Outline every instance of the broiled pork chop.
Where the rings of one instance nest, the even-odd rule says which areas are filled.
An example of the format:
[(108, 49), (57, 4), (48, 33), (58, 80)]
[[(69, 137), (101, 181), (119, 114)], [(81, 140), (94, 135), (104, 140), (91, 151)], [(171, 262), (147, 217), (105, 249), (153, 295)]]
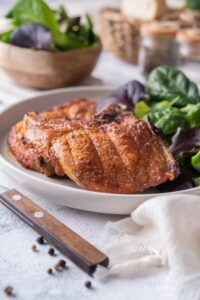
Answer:
[(49, 176), (57, 175), (61, 177), (65, 175), (57, 160), (55, 160), (50, 152), (49, 146), (51, 142), (52, 138), (60, 134), (62, 135), (66, 131), (69, 124), (68, 120), (76, 119), (77, 120), (89, 120), (95, 112), (96, 102), (95, 100), (89, 100), (85, 99), (79, 99), (68, 102), (62, 105), (56, 106), (48, 110), (48, 111), (37, 114), (33, 112), (25, 115), (22, 121), (15, 125), (11, 130), (8, 137), (8, 144), (11, 151), (22, 165), (26, 168), (34, 170)]
[(154, 133), (149, 124), (136, 118), (132, 113), (124, 112), (116, 105), (111, 105), (99, 113), (92, 116), (89, 120), (47, 119), (43, 116), (32, 113), (25, 116), (24, 120), (11, 131), (8, 141), (10, 149), (17, 158), (24, 166), (44, 173), (49, 176), (56, 174), (60, 176), (65, 174), (78, 184), (78, 186), (89, 190), (116, 193), (132, 193), (140, 191), (153, 186), (156, 186), (168, 180), (173, 180), (179, 173), (178, 167), (170, 152), (164, 144), (160, 137)]
[(167, 148), (159, 136), (155, 134), (149, 124), (136, 118), (132, 113), (126, 113), (114, 105), (112, 105), (100, 113), (95, 115), (89, 122), (84, 122), (81, 127), (59, 137), (52, 146), (56, 157), (66, 174), (81, 187), (85, 189), (96, 191), (116, 193), (131, 193), (138, 192), (150, 187), (156, 186), (168, 180), (172, 180), (180, 173), (176, 162)]
[(55, 119), (64, 118), (72, 120), (73, 119), (89, 120), (96, 110), (96, 103), (98, 103), (94, 100), (90, 100), (83, 98), (75, 100), (74, 100), (58, 106), (53, 106), (55, 107), (51, 108), (45, 112), (40, 113), (40, 117), (47, 119)]

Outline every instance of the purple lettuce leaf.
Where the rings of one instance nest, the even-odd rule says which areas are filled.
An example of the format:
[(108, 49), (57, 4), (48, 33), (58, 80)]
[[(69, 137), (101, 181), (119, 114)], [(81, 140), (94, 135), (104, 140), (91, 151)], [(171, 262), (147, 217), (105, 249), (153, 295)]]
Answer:
[(125, 108), (132, 110), (139, 101), (147, 98), (147, 94), (145, 88), (143, 84), (136, 80), (134, 80), (122, 86), (116, 90), (111, 95), (104, 99), (98, 102), (96, 109), (98, 112), (109, 104), (114, 103), (122, 105), (122, 107), (125, 106)]
[(179, 154), (180, 153), (191, 151), (193, 149), (200, 149), (200, 127), (196, 127), (196, 128), (189, 129), (183, 128), (178, 128), (177, 132), (173, 135), (172, 139), (172, 143), (170, 147), (170, 151), (175, 155)]
[(16, 46), (35, 49), (42, 50), (51, 50), (52, 44), (52, 36), (50, 31), (45, 27), (41, 25), (33, 23), (29, 23), (31, 24), (26, 24), (21, 26), (14, 30), (14, 31), (11, 36), (11, 44)]

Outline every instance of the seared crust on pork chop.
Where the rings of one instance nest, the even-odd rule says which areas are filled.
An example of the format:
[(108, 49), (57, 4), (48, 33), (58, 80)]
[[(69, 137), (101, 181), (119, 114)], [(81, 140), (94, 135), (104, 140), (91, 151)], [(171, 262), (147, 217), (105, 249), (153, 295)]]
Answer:
[(49, 147), (52, 138), (60, 134), (63, 134), (66, 130), (66, 125), (69, 124), (68, 120), (77, 119), (86, 120), (91, 118), (91, 117), (95, 112), (96, 100), (78, 99), (52, 108), (47, 111), (37, 114), (33, 112), (25, 115), (22, 121), (15, 125), (11, 130), (8, 137), (8, 144), (11, 151), (22, 165), (26, 168), (31, 169), (50, 176), (56, 175), (61, 176), (65, 175), (57, 160), (54, 159), (50, 151)]
[(61, 136), (54, 142), (53, 147), (55, 155), (66, 174), (81, 187), (89, 190), (105, 192), (120, 193), (131, 193), (138, 192), (150, 187), (156, 186), (168, 180), (172, 180), (180, 173), (177, 164), (169, 151), (159, 136), (154, 133), (149, 124), (136, 118), (132, 113), (125, 113), (120, 109), (114, 106), (112, 106), (104, 111), (96, 115), (88, 122), (81, 124), (80, 128), (74, 129), (67, 134)]
[[(168, 180), (172, 180), (180, 173), (176, 162), (160, 137), (154, 132), (149, 124), (136, 118), (132, 113), (125, 112), (116, 105), (112, 104), (99, 113), (90, 112), (90, 117), (83, 114), (77, 118), (75, 113), (74, 118), (64, 117), (60, 113), (56, 115), (56, 109), (38, 115), (34, 113), (27, 114), (22, 121), (13, 127), (8, 138), (8, 142), (9, 148), (23, 166), (43, 173), (49, 176), (56, 175), (61, 176), (66, 175), (74, 181), (82, 188), (95, 191), (117, 193), (133, 193), (141, 191), (147, 188), (156, 186)], [(49, 112), (53, 114), (49, 119)]]

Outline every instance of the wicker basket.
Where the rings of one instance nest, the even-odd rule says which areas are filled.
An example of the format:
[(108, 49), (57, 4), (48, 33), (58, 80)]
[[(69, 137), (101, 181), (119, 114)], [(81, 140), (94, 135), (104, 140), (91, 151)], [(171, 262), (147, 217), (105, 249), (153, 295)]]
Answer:
[(105, 8), (100, 11), (99, 15), (100, 35), (104, 49), (113, 52), (117, 56), (129, 62), (133, 63), (137, 63), (138, 59), (139, 46), (140, 40), (140, 23), (137, 21), (130, 21), (123, 15), (119, 9), (109, 8)]

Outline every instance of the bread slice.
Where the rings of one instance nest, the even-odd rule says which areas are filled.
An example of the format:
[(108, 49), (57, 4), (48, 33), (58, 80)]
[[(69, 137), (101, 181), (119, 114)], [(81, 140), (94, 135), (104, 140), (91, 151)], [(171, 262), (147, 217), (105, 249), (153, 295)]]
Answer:
[(124, 15), (131, 19), (134, 19), (144, 21), (150, 21), (161, 18), (168, 10), (165, 0), (123, 0), (122, 3), (122, 11)]

